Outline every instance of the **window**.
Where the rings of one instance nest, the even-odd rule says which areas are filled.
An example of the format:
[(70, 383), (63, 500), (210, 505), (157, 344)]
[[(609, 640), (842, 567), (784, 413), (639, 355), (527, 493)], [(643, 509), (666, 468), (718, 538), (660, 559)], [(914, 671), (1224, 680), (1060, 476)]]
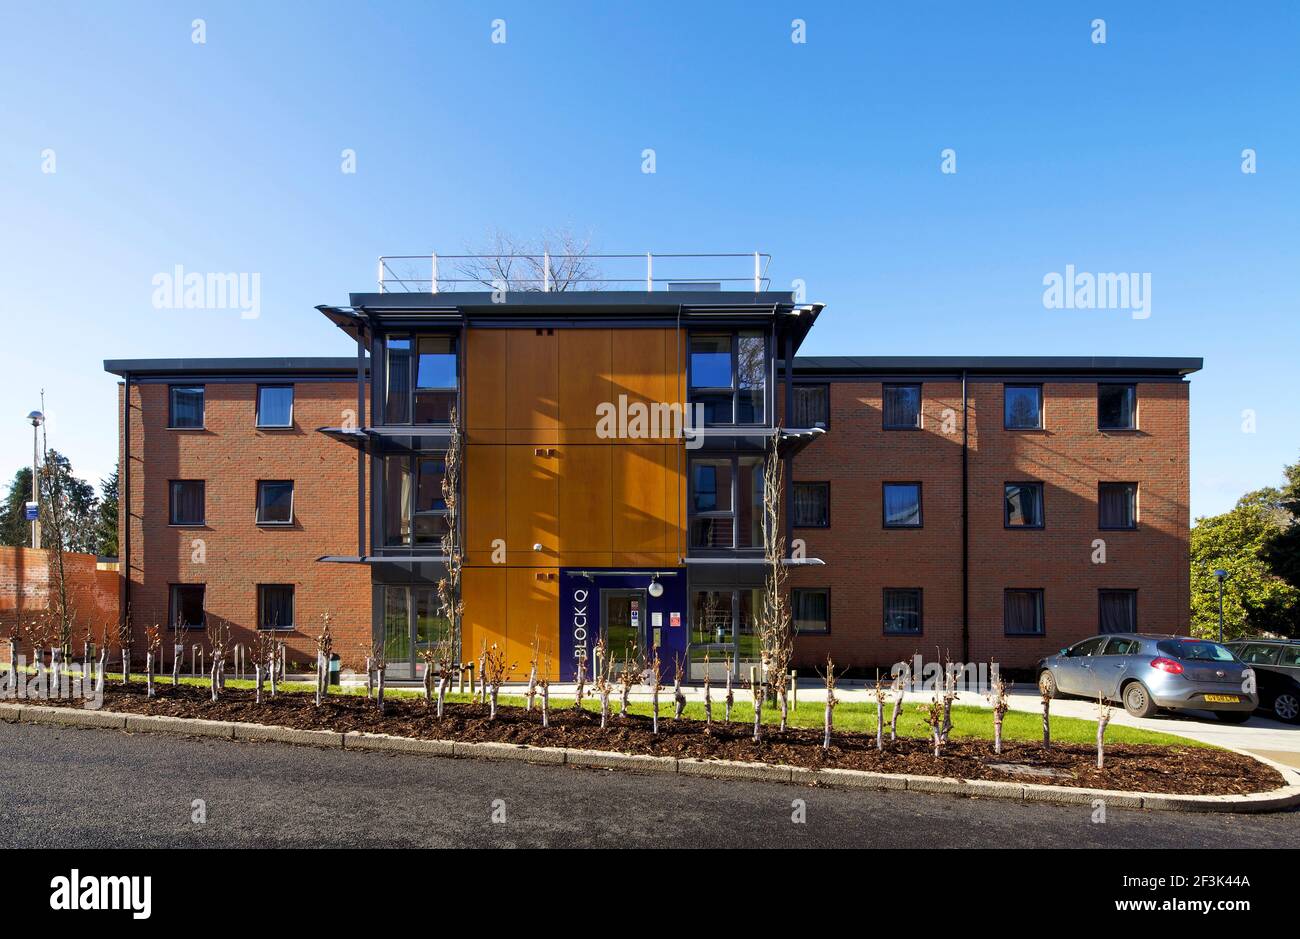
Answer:
[(689, 656), (692, 663), (701, 663), (707, 654), (712, 665), (722, 665), (728, 655), (734, 664), (757, 662), (761, 659), (757, 626), (757, 617), (763, 603), (761, 588), (714, 588), (693, 591), (691, 597), (690, 643)]
[(1266, 644), (1250, 643), (1238, 649), (1234, 650), (1238, 658), (1244, 663), (1251, 664), (1271, 665), (1276, 664), (1280, 647)]
[(1135, 430), (1137, 425), (1136, 418), (1137, 401), (1136, 396), (1136, 386), (1132, 384), (1099, 384), (1098, 389), (1098, 427), (1102, 430)]
[(205, 482), (200, 480), (172, 480), (170, 484), (169, 507), (169, 525), (200, 526), (205, 524)]
[(797, 428), (829, 427), (829, 385), (795, 385), (792, 390), (793, 412), (789, 422), (790, 426)]
[(1043, 425), (1042, 418), (1042, 385), (1013, 385), (1009, 384), (1004, 386), (1004, 428), (1009, 429), (1041, 429)]
[(1134, 655), (1140, 651), (1140, 642), (1134, 639), (1112, 638), (1107, 643), (1102, 654), (1108, 656), (1113, 655), (1117, 656)]
[(168, 426), (174, 429), (202, 429), (204, 425), (204, 385), (195, 386), (169, 386), (169, 409)]
[(886, 528), (922, 527), (921, 483), (883, 483), (883, 523)]
[(389, 546), (403, 546), (415, 544), (438, 544), (446, 531), (446, 501), (442, 486), (445, 475), (445, 459), (443, 454), (419, 456), (389, 456), (384, 459), (383, 499), (384, 503), (384, 545)]
[(1096, 656), (1102, 654), (1102, 650), (1107, 641), (1104, 637), (1095, 637), (1076, 644), (1068, 649), (1066, 657), (1080, 658)]
[(884, 384), (882, 405), (883, 425), (884, 430), (907, 430), (920, 429), (922, 425), (921, 403), (922, 399), (922, 386), (918, 384)]
[(1278, 663), (1281, 667), (1300, 667), (1300, 646), (1289, 645), (1282, 648)]
[(1036, 482), (1008, 483), (1004, 486), (1005, 501), (1004, 526), (1010, 528), (1042, 528), (1044, 524), (1043, 501), (1043, 484)]
[(258, 588), (258, 628), (264, 630), (282, 630), (294, 628), (295, 599), (295, 587), (290, 584), (260, 584)]
[(765, 421), (766, 381), (769, 366), (766, 339), (760, 331), (743, 331), (733, 334), (699, 334), (691, 336), (689, 361), (690, 377), (690, 403), (703, 405), (705, 424), (761, 424)]
[(1120, 483), (1104, 482), (1099, 484), (1099, 527), (1103, 529), (1135, 529), (1137, 525), (1137, 483)]
[(762, 457), (734, 456), (691, 460), (690, 528), (690, 547), (708, 549), (761, 548), (763, 544), (762, 531), (763, 518), (762, 497)]
[(883, 594), (884, 633), (888, 635), (919, 635), (922, 631), (922, 590), (918, 588), (885, 588)]
[(1031, 635), (1040, 636), (1045, 634), (1044, 623), (1044, 594), (1042, 589), (1018, 589), (1006, 589), (1004, 596), (1004, 631), (1006, 635)]
[(256, 520), (258, 524), (290, 524), (293, 520), (293, 481), (275, 480), (277, 481), (262, 480), (257, 483), (257, 509)]
[(801, 634), (829, 634), (829, 590), (824, 588), (794, 588), (791, 595), (792, 615), (795, 632)]
[(456, 337), (446, 334), (429, 334), (415, 337), (401, 335), (389, 336), (384, 339), (386, 376), (384, 422), (390, 424), (444, 424), (449, 422), (457, 400), (458, 378), (458, 363)]
[(205, 627), (204, 608), (205, 586), (200, 584), (171, 584), (169, 590), (169, 604), (168, 623), (170, 628), (175, 629), (179, 628), (200, 629)]
[(292, 385), (260, 385), (258, 389), (256, 425), (261, 428), (291, 428), (293, 423), (294, 389)]
[(1104, 589), (1099, 591), (1099, 633), (1131, 633), (1137, 631), (1137, 590)]
[(793, 516), (793, 526), (800, 527), (824, 528), (829, 526), (829, 500), (830, 484), (826, 482), (797, 482), (792, 484)]

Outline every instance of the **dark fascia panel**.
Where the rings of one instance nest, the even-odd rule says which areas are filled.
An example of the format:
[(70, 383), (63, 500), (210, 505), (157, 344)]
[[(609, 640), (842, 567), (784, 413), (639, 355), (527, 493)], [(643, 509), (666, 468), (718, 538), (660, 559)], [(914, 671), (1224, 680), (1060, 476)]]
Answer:
[(507, 292), (505, 302), (494, 303), (492, 291), (464, 291), (436, 293), (354, 293), (349, 296), (352, 309), (379, 315), (418, 312), (443, 313), (461, 311), (468, 314), (512, 316), (531, 314), (542, 316), (560, 313), (584, 313), (611, 312), (676, 314), (679, 308), (742, 308), (762, 312), (782, 305), (789, 306), (794, 302), (793, 293), (774, 291), (755, 292), (749, 291), (565, 291), (561, 292), (519, 291)]
[(104, 361), (104, 371), (120, 376), (131, 375), (134, 379), (164, 375), (263, 376), (335, 375), (356, 377), (357, 359), (352, 357), (251, 357), (243, 358), (117, 359)]
[(959, 376), (962, 371), (977, 374), (1081, 374), (1156, 374), (1184, 376), (1202, 369), (1204, 359), (1186, 357), (1038, 356), (796, 356), (793, 365), (795, 377), (839, 375), (908, 374), (947, 374)]

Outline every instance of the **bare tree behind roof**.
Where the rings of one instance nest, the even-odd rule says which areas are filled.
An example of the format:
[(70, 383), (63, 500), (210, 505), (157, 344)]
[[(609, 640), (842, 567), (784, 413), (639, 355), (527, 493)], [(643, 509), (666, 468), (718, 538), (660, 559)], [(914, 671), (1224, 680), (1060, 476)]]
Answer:
[(459, 259), (455, 265), (457, 279), (493, 290), (503, 287), (509, 291), (541, 292), (549, 276), (550, 292), (563, 292), (603, 286), (602, 272), (591, 257), (591, 238), (566, 229), (544, 231), (536, 242), (529, 241), (498, 229), (490, 233), (485, 246), (467, 247), (466, 253), (474, 256)]

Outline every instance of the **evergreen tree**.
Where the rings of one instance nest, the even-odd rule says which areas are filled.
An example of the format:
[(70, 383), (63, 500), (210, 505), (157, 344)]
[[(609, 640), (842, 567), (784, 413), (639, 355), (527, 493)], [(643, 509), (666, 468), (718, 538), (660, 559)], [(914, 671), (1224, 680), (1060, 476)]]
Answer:
[(101, 479), (96, 528), (97, 553), (104, 556), (118, 556), (119, 471), (116, 466), (109, 478)]
[(31, 498), (32, 470), (28, 467), (22, 467), (15, 474), (0, 513), (0, 545), (15, 547), (30, 546), (31, 531), (30, 524), (25, 515), (25, 505)]

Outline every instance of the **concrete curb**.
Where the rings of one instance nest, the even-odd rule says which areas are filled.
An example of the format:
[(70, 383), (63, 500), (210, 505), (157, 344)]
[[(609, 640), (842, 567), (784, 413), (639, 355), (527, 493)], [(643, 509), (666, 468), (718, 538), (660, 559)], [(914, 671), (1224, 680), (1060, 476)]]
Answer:
[(542, 747), (494, 742), (467, 742), (424, 739), (358, 732), (314, 731), (266, 725), (86, 710), (79, 708), (0, 704), (0, 721), (116, 729), (136, 733), (163, 733), (367, 751), (388, 751), (448, 757), (519, 761), (640, 772), (651, 772), (720, 779), (744, 779), (845, 788), (936, 793), (1024, 802), (1079, 805), (1101, 802), (1108, 808), (1193, 812), (1274, 812), (1300, 805), (1300, 773), (1267, 760), (1260, 760), (1280, 771), (1287, 785), (1265, 793), (1208, 796), (1160, 794), (1034, 784), (883, 773), (838, 768), (814, 769), (760, 763), (666, 757), (595, 750)]

